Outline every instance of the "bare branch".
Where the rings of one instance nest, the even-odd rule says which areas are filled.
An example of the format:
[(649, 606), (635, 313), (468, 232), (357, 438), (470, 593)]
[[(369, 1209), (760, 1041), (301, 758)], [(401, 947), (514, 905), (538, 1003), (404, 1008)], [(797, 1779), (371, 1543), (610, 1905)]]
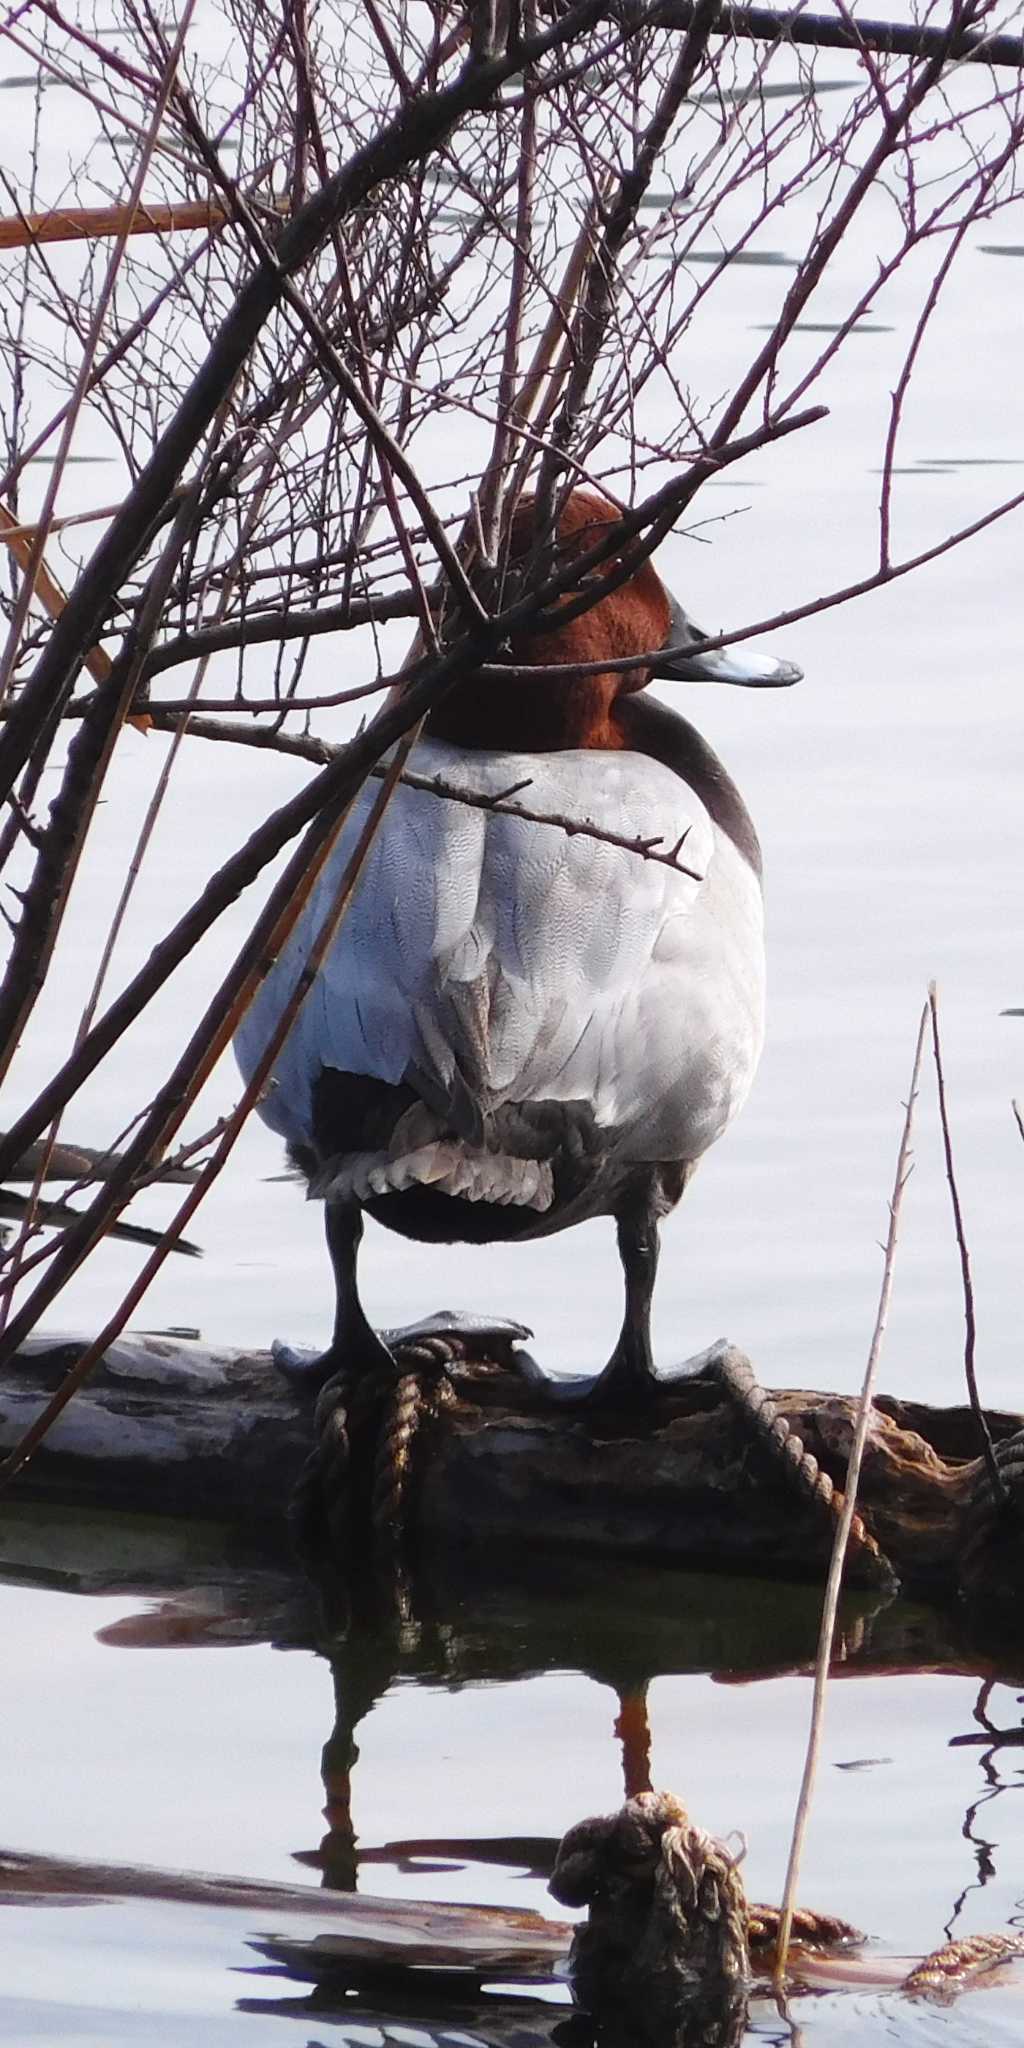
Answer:
[[(927, 59), (943, 53), (945, 32), (927, 25), (857, 17), (855, 27), (833, 17), (771, 9), (720, 6), (713, 27), (713, 34), (769, 41), (784, 40), (798, 46), (898, 54)], [(1018, 69), (1024, 67), (1024, 39), (1018, 36), (977, 31), (965, 27), (959, 31), (949, 46), (949, 55), (957, 60)], [(688, 30), (697, 8), (688, 0), (668, 0), (661, 14), (662, 26)]]
[(966, 1237), (954, 1160), (939, 1029), (937, 988), (933, 982), (929, 987), (928, 1001), (946, 1172), (949, 1187), (962, 1279), (965, 1327), (964, 1367), (969, 1398), (994, 1499), (1006, 1506), (1009, 1497), (1004, 1479), (997, 1462), (990, 1429), (980, 1400), (975, 1366), (976, 1320), (970, 1256)]

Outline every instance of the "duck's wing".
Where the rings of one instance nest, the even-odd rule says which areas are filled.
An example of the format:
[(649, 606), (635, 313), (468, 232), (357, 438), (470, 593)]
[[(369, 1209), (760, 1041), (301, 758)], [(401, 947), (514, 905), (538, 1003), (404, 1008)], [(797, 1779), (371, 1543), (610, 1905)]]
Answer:
[[(492, 800), (527, 779), (519, 800), (545, 816), (675, 848), (689, 873), (584, 834), (478, 809), (402, 786), (395, 795), (334, 948), (310, 993), (280, 1061), (263, 1113), (292, 1141), (309, 1137), (312, 1087), (322, 1067), (404, 1083), (469, 1139), (503, 1106), (583, 1103), (602, 1129), (640, 1140), (664, 1098), (684, 1092), (695, 1058), (723, 1069), (711, 1078), (716, 1103), (705, 1106), (715, 1136), (729, 1050), (711, 1012), (729, 1005), (718, 964), (723, 948), (713, 920), (733, 885), (722, 867), (722, 843), (700, 798), (664, 766), (630, 753), (583, 752), (515, 757), (471, 753), (428, 741), (416, 751), (415, 769)], [(238, 1036), (239, 1061), (249, 1072), (326, 913), (372, 797), (357, 803), (310, 908)], [(760, 945), (760, 894), (752, 883), (752, 899), (739, 902), (738, 956)], [(694, 1071), (690, 1091), (697, 1123), (708, 1087)]]

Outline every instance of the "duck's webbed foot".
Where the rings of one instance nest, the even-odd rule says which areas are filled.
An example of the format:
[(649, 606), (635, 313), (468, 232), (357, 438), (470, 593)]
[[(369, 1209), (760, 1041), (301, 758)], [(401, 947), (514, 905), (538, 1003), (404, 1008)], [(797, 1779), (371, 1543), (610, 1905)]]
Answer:
[(368, 1323), (361, 1329), (350, 1329), (347, 1338), (335, 1339), (324, 1354), (275, 1342), (270, 1349), (275, 1366), (299, 1389), (315, 1393), (342, 1369), (358, 1374), (391, 1372), (397, 1375), (430, 1357), (440, 1367), (470, 1359), (482, 1359), (502, 1364), (516, 1364), (522, 1355), (518, 1347), (533, 1334), (528, 1327), (512, 1319), (484, 1316), (458, 1310), (441, 1310), (407, 1325), (374, 1331)]
[(368, 1337), (374, 1341), (367, 1344), (361, 1333), (358, 1344), (332, 1342), (325, 1351), (293, 1346), (276, 1339), (271, 1345), (271, 1356), (274, 1366), (299, 1394), (315, 1398), (326, 1384), (343, 1370), (353, 1370), (359, 1375), (389, 1371), (399, 1374), (400, 1367), (384, 1340), (367, 1325)]
[(551, 1375), (526, 1350), (516, 1349), (511, 1362), (525, 1382), (553, 1406), (566, 1407), (590, 1406), (621, 1414), (641, 1415), (650, 1410), (662, 1394), (691, 1381), (706, 1368), (707, 1353), (656, 1371), (639, 1370), (635, 1361), (617, 1347), (607, 1365), (598, 1374), (567, 1377)]
[(545, 1401), (557, 1406), (588, 1406), (633, 1414), (649, 1410), (671, 1378), (655, 1372), (650, 1335), (650, 1312), (658, 1261), (658, 1210), (653, 1179), (638, 1188), (616, 1216), (618, 1245), (623, 1268), (626, 1296), (624, 1320), (616, 1346), (605, 1368), (595, 1375), (561, 1379), (548, 1376), (527, 1351), (516, 1352), (513, 1363), (529, 1385), (543, 1395)]
[(669, 1383), (620, 1342), (605, 1367), (597, 1374), (567, 1377), (552, 1376), (525, 1350), (516, 1350), (512, 1363), (528, 1385), (553, 1406), (566, 1407), (592, 1406), (624, 1413), (639, 1414), (650, 1408), (662, 1387)]

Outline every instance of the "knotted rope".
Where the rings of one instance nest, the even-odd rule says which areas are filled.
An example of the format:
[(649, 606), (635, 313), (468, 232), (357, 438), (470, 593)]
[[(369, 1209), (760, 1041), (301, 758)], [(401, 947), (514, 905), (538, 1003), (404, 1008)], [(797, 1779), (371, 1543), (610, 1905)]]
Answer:
[[(779, 1909), (747, 1904), (739, 1868), (741, 1856), (694, 1824), (682, 1804), (670, 1793), (646, 1792), (629, 1800), (617, 1814), (587, 1819), (570, 1830), (560, 1844), (549, 1889), (562, 1904), (588, 1907), (588, 1919), (574, 1935), (569, 1965), (577, 1998), (615, 2039), (730, 2044), (743, 2036), (751, 1947), (770, 1947), (778, 1927)], [(794, 1922), (801, 1942), (808, 1946), (860, 1940), (845, 1921), (804, 1911)]]
[(287, 1517), (301, 1552), (342, 1566), (369, 1551), (374, 1564), (398, 1569), (409, 1524), (416, 1469), (429, 1423), (451, 1396), (446, 1371), (464, 1352), (457, 1339), (430, 1335), (396, 1348), (397, 1374), (340, 1372), (322, 1388), (313, 1413), (314, 1444), (292, 1492)]
[(560, 1845), (549, 1889), (562, 1904), (588, 1907), (588, 1919), (574, 1935), (569, 1966), (579, 2002), (603, 2021), (638, 2027), (642, 2036), (655, 2015), (674, 2014), (700, 1993), (728, 2009), (740, 2005), (749, 1967), (746, 1903), (737, 1863), (724, 1846), (692, 1823), (684, 1807), (671, 1794), (648, 1792), (629, 1800), (618, 1814), (587, 1819), (571, 1829)]
[[(757, 1438), (790, 1479), (797, 1490), (833, 1530), (844, 1507), (844, 1496), (780, 1411), (768, 1390), (759, 1382), (749, 1362), (738, 1353), (722, 1351), (709, 1360), (707, 1371), (728, 1395)], [(850, 1549), (865, 1579), (890, 1591), (895, 1590), (898, 1583), (893, 1568), (858, 1512), (853, 1518), (850, 1531)]]
[[(636, 2040), (682, 2048), (738, 2042), (742, 2034), (750, 1956), (775, 1950), (781, 1909), (747, 1902), (739, 1871), (740, 1856), (695, 1825), (679, 1800), (669, 1793), (647, 1792), (628, 1800), (618, 1813), (585, 1820), (569, 1830), (560, 1844), (548, 1889), (563, 1905), (588, 1907), (587, 1921), (575, 1931), (569, 1961), (575, 1994), (615, 2046)], [(978, 1934), (944, 1944), (913, 1967), (899, 1988), (913, 1998), (950, 1999), (1005, 1963), (1024, 1956), (1024, 1933)], [(803, 1949), (857, 1945), (865, 1938), (837, 1916), (797, 1909), (792, 1934)]]
[(937, 1999), (950, 1999), (1000, 1965), (1024, 1954), (1024, 1935), (999, 1933), (988, 1935), (980, 1934), (949, 1942), (926, 1957), (909, 1973), (902, 1986), (903, 1991), (910, 1996)]

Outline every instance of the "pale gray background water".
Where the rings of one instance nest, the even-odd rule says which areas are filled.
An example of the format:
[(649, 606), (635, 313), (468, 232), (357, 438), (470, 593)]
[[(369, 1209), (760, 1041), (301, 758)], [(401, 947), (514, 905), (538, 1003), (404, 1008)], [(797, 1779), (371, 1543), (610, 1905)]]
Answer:
[[(891, 590), (774, 635), (768, 644), (803, 663), (808, 679), (787, 696), (683, 689), (674, 698), (714, 741), (744, 790), (764, 838), (770, 911), (771, 1004), (767, 1053), (750, 1103), (667, 1229), (655, 1327), (662, 1357), (685, 1356), (724, 1332), (748, 1349), (767, 1381), (852, 1388), (864, 1362), (880, 1276), (879, 1253), (918, 1012), (929, 976), (939, 979), (956, 1143), (978, 1295), (980, 1375), (989, 1398), (1021, 1407), (1023, 1153), (1009, 1099), (1024, 1090), (1024, 1022), (997, 1013), (1024, 1000), (1021, 649), (1024, 627), (1019, 516)], [(289, 1858), (320, 1838), (319, 1751), (333, 1720), (328, 1668), (306, 1651), (115, 1649), (93, 1635), (140, 1603), (4, 1587), (0, 1612), (13, 1653), (5, 1681), (1, 1839), (22, 1848), (315, 1881)], [(620, 1795), (612, 1693), (574, 1669), (571, 1630), (556, 1669), (499, 1688), (398, 1685), (363, 1726), (354, 1813), (361, 1837), (557, 1832)], [(960, 1828), (983, 1782), (976, 1751), (945, 1747), (970, 1721), (976, 1678), (857, 1679), (834, 1687), (803, 1895), (859, 1920), (898, 1952), (932, 1943), (976, 1864)], [(870, 316), (895, 331), (854, 337), (826, 382), (831, 421), (759, 458), (701, 499), (701, 515), (736, 515), (662, 551), (666, 580), (709, 628), (756, 620), (864, 573), (873, 557), (881, 432), (912, 307), (908, 277), (881, 294)], [(4, 2039), (201, 2039), (337, 2037), (329, 2023), (232, 2018), (242, 1937), (138, 1908), (6, 1912)], [(910, 554), (1024, 483), (1019, 391), (1021, 263), (979, 245), (1024, 242), (1021, 217), (976, 235), (950, 285), (907, 412), (896, 501), (896, 547)], [(317, 1215), (281, 1183), (278, 1144), (254, 1126), (194, 1226), (207, 1258), (165, 1267), (138, 1321), (196, 1325), (214, 1339), (319, 1341), (329, 1322), (330, 1292)], [(663, 1676), (651, 1687), (655, 1780), (679, 1788), (708, 1827), (747, 1831), (750, 1892), (778, 1895), (810, 1695), (795, 1676), (730, 1688), (701, 1677)], [(539, 1247), (478, 1252), (413, 1247), (371, 1228), (365, 1250), (365, 1297), (378, 1319), (396, 1322), (450, 1302), (521, 1316), (537, 1330), (536, 1352), (563, 1370), (591, 1367), (608, 1351), (620, 1309), (611, 1227), (595, 1225)], [(116, 967), (121, 980), (250, 822), (302, 781), (303, 769), (195, 743), (186, 747)], [(961, 1397), (961, 1302), (930, 1080), (926, 1081), (882, 1383), (939, 1402)], [(121, 872), (159, 768), (164, 741), (127, 736), (51, 985), (10, 1087), (15, 1111), (69, 1043)], [(248, 910), (227, 921), (133, 1037), (118, 1075), (92, 1084), (65, 1133), (95, 1143), (112, 1136), (171, 1064), (200, 997), (246, 927)], [(732, 273), (695, 376), (724, 390), (785, 285), (787, 272), (748, 267)], [(967, 1904), (964, 1927), (1003, 1926), (1024, 1894), (1019, 1788), (1011, 1757), (979, 1830), (996, 1842), (994, 1879)], [(367, 1888), (542, 1903), (539, 1885), (492, 1868), (419, 1877), (378, 1866)], [(117, 1300), (135, 1257), (107, 1246), (67, 1292), (60, 1322), (90, 1332)], [(840, 317), (842, 282), (871, 262), (879, 220), (868, 214), (812, 317)], [(327, 687), (364, 677), (355, 643), (316, 643), (305, 679)], [(803, 2015), (830, 2042), (895, 2028), (892, 2011)], [(991, 1999), (955, 2020), (958, 2041), (1012, 2038)], [(102, 500), (114, 471), (69, 471), (62, 510)], [(942, 2014), (899, 2020), (922, 2041), (953, 2038)], [(199, 1121), (233, 1100), (235, 1073), (224, 1064)], [(997, 1686), (989, 1708), (997, 1723), (1016, 1723), (1014, 1689)], [(137, 1205), (149, 1221), (170, 1213), (167, 1193)], [(855, 1758), (887, 1759), (850, 1773), (833, 1767)]]

